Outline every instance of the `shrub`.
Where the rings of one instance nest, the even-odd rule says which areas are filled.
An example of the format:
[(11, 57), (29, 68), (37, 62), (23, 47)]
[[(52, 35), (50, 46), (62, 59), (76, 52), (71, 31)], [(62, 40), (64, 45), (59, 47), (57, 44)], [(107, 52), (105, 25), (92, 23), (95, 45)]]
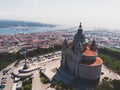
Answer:
[(60, 82), (55, 82), (51, 84), (51, 87), (56, 89), (57, 90), (75, 90), (73, 89), (72, 89), (65, 85), (63, 82), (59, 81)]
[(45, 84), (50, 83), (50, 80), (49, 79), (44, 73), (40, 72), (40, 78), (41, 82)]
[(102, 83), (101, 84), (97, 86), (97, 90), (119, 90), (120, 88), (120, 80), (112, 80), (107, 77), (106, 77), (102, 79)]
[(32, 78), (27, 79), (29, 80), (24, 80), (23, 83), (23, 90), (32, 90)]

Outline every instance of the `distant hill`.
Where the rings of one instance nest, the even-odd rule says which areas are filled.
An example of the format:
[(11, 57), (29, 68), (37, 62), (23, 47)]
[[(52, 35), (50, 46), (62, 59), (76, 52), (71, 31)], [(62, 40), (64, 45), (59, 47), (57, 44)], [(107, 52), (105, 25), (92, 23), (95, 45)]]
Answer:
[(21, 21), (7, 20), (0, 20), (0, 28), (4, 28), (14, 26), (12, 27), (22, 26), (35, 27), (52, 27), (57, 26), (52, 24), (47, 24), (35, 22), (33, 22)]

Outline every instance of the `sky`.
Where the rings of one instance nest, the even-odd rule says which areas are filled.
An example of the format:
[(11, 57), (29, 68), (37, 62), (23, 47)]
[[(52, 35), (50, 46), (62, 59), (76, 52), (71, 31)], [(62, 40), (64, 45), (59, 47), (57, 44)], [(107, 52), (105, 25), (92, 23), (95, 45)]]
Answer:
[(39, 22), (44, 23), (55, 24), (68, 25), (72, 27), (73, 26), (79, 26), (79, 23), (82, 22), (83, 27), (86, 29), (104, 28), (107, 29), (116, 29), (120, 30), (120, 0), (0, 0), (0, 20), (21, 20)]

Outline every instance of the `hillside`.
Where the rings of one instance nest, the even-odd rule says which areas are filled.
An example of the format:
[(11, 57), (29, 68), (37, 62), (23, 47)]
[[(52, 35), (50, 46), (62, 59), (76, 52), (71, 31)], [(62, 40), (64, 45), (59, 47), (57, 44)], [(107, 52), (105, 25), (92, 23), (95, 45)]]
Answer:
[(119, 51), (115, 51), (111, 49), (107, 48), (99, 48), (98, 50), (98, 54), (103, 60), (105, 66), (106, 64), (106, 66), (114, 71), (120, 75), (120, 52)]
[(35, 27), (53, 27), (57, 25), (47, 24), (35, 22), (31, 22), (21, 21), (16, 21), (12, 20), (14, 21), (10, 20), (0, 20), (0, 28), (14, 27), (21, 26)]

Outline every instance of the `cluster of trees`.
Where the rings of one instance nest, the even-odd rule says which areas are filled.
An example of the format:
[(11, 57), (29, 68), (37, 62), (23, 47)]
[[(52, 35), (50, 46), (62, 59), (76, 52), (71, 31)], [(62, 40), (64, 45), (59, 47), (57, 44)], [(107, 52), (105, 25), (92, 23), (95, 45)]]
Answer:
[(39, 56), (40, 55), (49, 53), (57, 51), (61, 49), (61, 45), (55, 45), (54, 47), (46, 48), (39, 48), (39, 46), (36, 50), (28, 52), (27, 55), (27, 57)]
[(32, 78), (27, 79), (29, 80), (24, 80), (22, 86), (23, 84), (22, 89), (23, 90), (32, 90)]
[(7, 66), (11, 63), (15, 61), (15, 57), (13, 53), (8, 53), (4, 52), (6, 53), (0, 53), (0, 70), (1, 70)]
[[(24, 55), (21, 55), (19, 52), (15, 54), (16, 53), (10, 53), (4, 52), (6, 53), (0, 53), (0, 70), (1, 70), (7, 66), (12, 63), (16, 60), (19, 60), (24, 59)], [(41, 55), (44, 54), (53, 52), (57, 51), (61, 49), (61, 45), (55, 45), (54, 47), (46, 48), (37, 48), (37, 49), (33, 51), (27, 52), (27, 58), (28, 58)]]
[[(54, 47), (44, 48), (39, 48), (39, 47), (35, 50), (27, 52), (27, 55), (26, 53), (27, 57), (28, 58), (41, 55), (53, 52), (57, 51), (61, 49), (61, 45), (55, 45)], [(19, 53), (15, 53), (17, 54), (15, 55), (17, 60), (24, 59), (24, 55), (22, 55), (18, 52)]]
[(103, 60), (103, 63), (109, 68), (113, 70), (120, 75), (120, 52), (111, 50), (112, 49), (104, 48), (99, 48), (98, 51), (99, 58), (100, 56)]
[(109, 48), (99, 48), (98, 51), (103, 54), (113, 57), (120, 61), (120, 51), (116, 51)]
[(112, 80), (107, 77), (105, 77), (102, 79), (102, 83), (99, 83), (101, 84), (97, 86), (97, 90), (119, 90), (120, 88), (120, 80)]

